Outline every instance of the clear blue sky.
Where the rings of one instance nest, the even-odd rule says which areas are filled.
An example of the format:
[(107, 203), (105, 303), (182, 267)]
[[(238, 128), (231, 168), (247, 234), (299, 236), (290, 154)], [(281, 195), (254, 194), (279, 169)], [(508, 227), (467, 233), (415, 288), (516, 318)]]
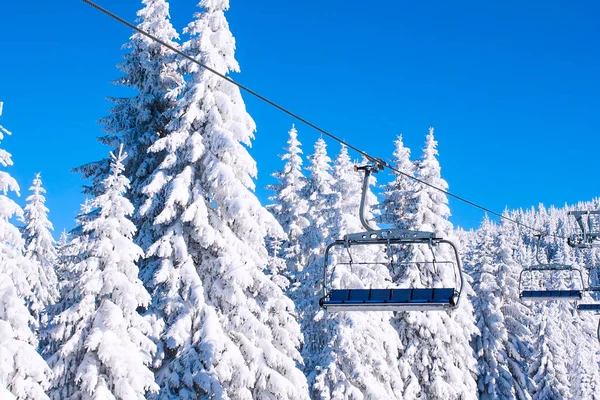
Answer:
[[(599, 1), (514, 1), (492, 2), (470, 1), (329, 1), (233, 0), (227, 15), (236, 40), (242, 73), (234, 78), (375, 155), (390, 157), (395, 134), (402, 133), (416, 156), (420, 154), (429, 125), (435, 125), (443, 173), (452, 191), (494, 209), (529, 207), (540, 203), (560, 205), (599, 196), (597, 155), (600, 143), (597, 124), (600, 107)], [(13, 154), (15, 164), (9, 170), (22, 187), (21, 205), (34, 174), (41, 170), (48, 193), (48, 205), (57, 231), (73, 227), (73, 219), (84, 197), (80, 193), (81, 180), (69, 169), (104, 156), (108, 150), (94, 140), (101, 132), (97, 120), (107, 114), (110, 104), (105, 98), (125, 93), (109, 82), (121, 75), (116, 67), (131, 31), (79, 1), (59, 3), (37, 0), (2, 2), (2, 62), (0, 66), (0, 100), (6, 103), (1, 123), (14, 132), (0, 146)], [(279, 159), (292, 119), (244, 94), (249, 111), (259, 126), (252, 152), (259, 165), (258, 196), (264, 201), (268, 193), (262, 188), (271, 181), (269, 174), (281, 166)], [(191, 20), (197, 1), (175, 0), (170, 2), (173, 23), (179, 31)], [(482, 213), (452, 200), (453, 223), (469, 227), (478, 226)], [(101, 4), (132, 22), (142, 3), (131, 0), (97, 0)], [(308, 154), (318, 134), (298, 123), (299, 135)], [(338, 144), (329, 141), (332, 152), (338, 152)]]

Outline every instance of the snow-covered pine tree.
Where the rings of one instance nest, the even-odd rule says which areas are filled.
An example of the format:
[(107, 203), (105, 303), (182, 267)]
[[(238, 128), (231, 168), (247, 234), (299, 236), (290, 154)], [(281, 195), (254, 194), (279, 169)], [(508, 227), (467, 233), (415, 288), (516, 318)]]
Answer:
[[(182, 66), (189, 79), (164, 135), (151, 146), (150, 151), (160, 161), (144, 191), (147, 200), (141, 211), (142, 219), (154, 215), (152, 236), (157, 238), (146, 253), (149, 259), (146, 275), (152, 289), (154, 311), (163, 325), (160, 352), (162, 366), (156, 377), (161, 389), (160, 398), (197, 399), (213, 396), (219, 398), (307, 398), (306, 380), (299, 368), (301, 336), (299, 327), (292, 315), (294, 305), (264, 273), (268, 257), (264, 237), (285, 235), (278, 223), (253, 194), (256, 165), (246, 147), (250, 145), (255, 127), (237, 87), (195, 64), (186, 62)], [(188, 54), (224, 74), (240, 71), (234, 56), (235, 42), (224, 14), (229, 7), (229, 0), (203, 0), (193, 22), (185, 30), (191, 37), (182, 47)]]
[[(414, 182), (405, 176), (394, 172), (394, 179), (387, 184), (382, 186), (383, 191), (382, 194), (383, 200), (378, 208), (382, 211), (377, 221), (384, 224), (390, 224), (399, 229), (408, 229), (412, 224), (411, 219), (414, 215), (412, 208), (414, 208), (414, 192), (416, 189)], [(414, 177), (415, 169), (415, 165), (410, 159), (410, 149), (404, 146), (402, 134), (398, 136), (394, 143), (395, 149), (393, 154), (394, 158), (393, 162), (396, 169)]]
[[(401, 398), (403, 386), (398, 359), (402, 346), (397, 333), (390, 323), (391, 313), (363, 312), (347, 312), (335, 313), (319, 310), (317, 299), (314, 299), (310, 309), (312, 318), (305, 318), (306, 345), (304, 351), (313, 399), (351, 398), (356, 399), (390, 399)], [(346, 234), (364, 231), (359, 218), (359, 212), (362, 190), (362, 174), (355, 171), (347, 150), (344, 145), (334, 163), (333, 178), (333, 191), (341, 197), (334, 210), (337, 222), (332, 229), (336, 236), (342, 237)], [(358, 264), (336, 266), (332, 284), (337, 287), (352, 288), (389, 287), (390, 279), (382, 249), (371, 246), (352, 250), (354, 259)], [(367, 219), (372, 222), (373, 216), (370, 210), (377, 198), (369, 191), (367, 198)], [(322, 264), (310, 265), (316, 275), (322, 274)], [(377, 262), (381, 264), (359, 264), (365, 262)], [(317, 291), (322, 287), (317, 284)]]
[[(532, 383), (528, 374), (528, 365), (533, 352), (533, 336), (530, 328), (533, 324), (530, 307), (520, 301), (518, 290), (519, 277), (522, 267), (516, 259), (528, 264), (532, 261), (526, 248), (522, 243), (517, 226), (503, 218), (496, 232), (494, 241), (492, 245), (495, 250), (495, 259), (498, 264), (498, 284), (502, 292), (502, 313), (507, 333), (507, 340), (505, 345), (508, 367), (513, 379), (513, 389), (518, 400), (529, 400)], [(505, 211), (503, 215), (512, 219), (517, 219), (514, 215), (510, 215)]]
[(309, 161), (309, 165), (307, 168), (310, 173), (306, 187), (304, 197), (308, 199), (308, 211), (306, 214), (310, 224), (305, 230), (302, 240), (306, 250), (306, 259), (307, 265), (311, 264), (320, 259), (324, 249), (331, 239), (336, 239), (334, 227), (336, 214), (335, 210), (339, 205), (340, 195), (334, 192), (332, 188), (334, 181), (331, 173), (332, 167), (330, 158), (327, 154), (327, 146), (325, 141), (320, 137), (314, 145), (314, 153), (308, 157)]
[[(138, 220), (139, 208), (143, 199), (142, 190), (160, 159), (147, 150), (160, 137), (166, 134), (165, 128), (170, 119), (170, 115), (176, 104), (183, 82), (176, 58), (172, 51), (142, 34), (135, 31), (124, 48), (128, 50), (119, 66), (124, 75), (113, 83), (133, 89), (134, 97), (112, 98), (114, 106), (110, 111), (110, 115), (101, 120), (107, 134), (98, 140), (117, 151), (121, 143), (128, 155), (126, 162), (124, 175), (130, 179), (131, 183), (127, 196), (133, 203), (137, 214), (132, 217), (139, 228), (139, 244), (145, 249), (154, 239), (144, 237), (144, 233), (152, 231), (145, 228), (145, 224), (151, 225), (153, 221), (146, 218)], [(170, 22), (169, 5), (166, 0), (142, 0), (143, 8), (137, 12), (138, 28), (177, 48), (178, 34)], [(77, 169), (84, 177), (90, 179), (91, 185), (83, 188), (86, 193), (97, 196), (102, 187), (101, 183), (110, 173), (110, 157), (81, 166)]]
[[(9, 221), (14, 216), (22, 216), (23, 210), (7, 196), (8, 192), (19, 193), (19, 186), (7, 171), (0, 170), (0, 399), (35, 400), (47, 399), (45, 392), (49, 385), (50, 368), (36, 351), (38, 342), (30, 327), (36, 325), (23, 299), (31, 299), (33, 295), (27, 274), (33, 274), (35, 270), (29, 261), (22, 254), (24, 243), (18, 228)], [(0, 166), (5, 167), (13, 165), (10, 153), (0, 148)], [(4, 134), (11, 134), (0, 124), (0, 141), (4, 139)], [(2, 112), (2, 105), (0, 101), (0, 117)]]
[(47, 308), (58, 300), (59, 295), (57, 278), (55, 270), (57, 255), (51, 231), (53, 227), (47, 216), (49, 211), (45, 204), (45, 190), (42, 186), (41, 174), (37, 173), (30, 188), (32, 194), (26, 198), (27, 203), (24, 209), (24, 221), (25, 225), (21, 230), (25, 243), (25, 256), (31, 260), (37, 269), (35, 276), (35, 281), (32, 281), (32, 287), (36, 302), (42, 306), (41, 310), (33, 315), (44, 327), (47, 321), (46, 316)]
[(600, 399), (600, 375), (598, 367), (598, 349), (597, 326), (597, 316), (581, 313), (573, 319), (574, 330), (577, 334), (576, 339), (575, 353), (572, 359), (569, 372), (571, 392), (570, 398), (577, 399)]
[(150, 297), (138, 277), (136, 262), (144, 252), (131, 241), (136, 228), (128, 218), (133, 214), (133, 206), (124, 196), (129, 184), (128, 179), (122, 175), (125, 155), (121, 149), (117, 155), (112, 153), (111, 174), (103, 182), (104, 192), (90, 203), (94, 209), (82, 222), (82, 229), (87, 238), (80, 248), (79, 261), (69, 266), (76, 284), (69, 287), (71, 292), (66, 294), (64, 310), (53, 318), (51, 334), (58, 345), (58, 351), (49, 358), (56, 377), (51, 395), (56, 399), (142, 399), (146, 393), (158, 390), (153, 374), (147, 367), (157, 346), (147, 337), (151, 325), (138, 313), (138, 308), (146, 308), (150, 302)]
[[(459, 308), (451, 312), (399, 312), (394, 322), (405, 347), (400, 360), (409, 367), (402, 373), (405, 380), (404, 398), (449, 399), (474, 398), (477, 388), (475, 378), (477, 364), (470, 345), (471, 338), (477, 331), (473, 315), (473, 309), (468, 297), (472, 290), (466, 280)], [(414, 225), (409, 228), (416, 230), (434, 232), (440, 237), (451, 238), (453, 225), (447, 219), (450, 214), (445, 194), (421, 184), (415, 192), (415, 214), (412, 219)], [(411, 263), (405, 273), (403, 284), (412, 287), (454, 287), (455, 283), (452, 271), (440, 267), (436, 272), (430, 264), (419, 264), (433, 261), (430, 249), (426, 246), (420, 245), (414, 248), (410, 259)], [(448, 185), (441, 177), (441, 170), (437, 157), (437, 143), (434, 138), (433, 128), (430, 128), (423, 156), (417, 172), (419, 178), (439, 188), (447, 189)], [(440, 247), (436, 255), (438, 261), (454, 259), (448, 248)]]
[(568, 340), (567, 336), (562, 331), (558, 330), (556, 324), (552, 322), (559, 318), (559, 309), (556, 304), (548, 304), (543, 308), (540, 306), (537, 308), (535, 337), (535, 352), (532, 358), (529, 371), (535, 386), (532, 392), (532, 400), (553, 399), (566, 399), (570, 398), (570, 385), (566, 363), (568, 355), (565, 346)]
[(334, 182), (332, 174), (331, 160), (327, 153), (326, 142), (320, 137), (314, 144), (314, 153), (308, 157), (309, 164), (307, 168), (310, 173), (307, 184), (304, 189), (303, 197), (308, 200), (308, 210), (306, 214), (310, 224), (304, 231), (301, 239), (306, 265), (302, 272), (297, 274), (298, 287), (290, 291), (290, 295), (296, 305), (305, 341), (302, 351), (305, 364), (305, 371), (306, 375), (314, 371), (315, 359), (313, 358), (324, 346), (326, 339), (325, 325), (313, 323), (318, 318), (320, 309), (318, 303), (319, 299), (322, 295), (323, 251), (330, 241), (335, 240), (337, 210), (340, 204), (340, 194), (334, 192), (332, 188)]
[(279, 222), (287, 236), (279, 249), (279, 255), (286, 261), (287, 269), (286, 275), (290, 277), (304, 268), (306, 260), (302, 247), (301, 239), (305, 229), (310, 224), (305, 216), (308, 209), (308, 203), (304, 196), (304, 188), (307, 182), (302, 170), (301, 144), (297, 137), (297, 130), (293, 125), (289, 132), (288, 146), (285, 154), (280, 157), (285, 163), (283, 169), (272, 174), (278, 181), (277, 183), (266, 187), (276, 193), (268, 199), (276, 203), (266, 207)]
[(515, 399), (515, 384), (509, 370), (506, 349), (508, 337), (502, 310), (504, 303), (501, 284), (506, 271), (500, 271), (500, 264), (496, 258), (498, 250), (495, 241), (497, 228), (486, 216), (478, 230), (473, 260), (472, 273), (473, 287), (475, 294), (473, 298), (473, 305), (479, 333), (474, 337), (474, 348), (478, 361), (479, 370), (478, 379), (479, 399)]

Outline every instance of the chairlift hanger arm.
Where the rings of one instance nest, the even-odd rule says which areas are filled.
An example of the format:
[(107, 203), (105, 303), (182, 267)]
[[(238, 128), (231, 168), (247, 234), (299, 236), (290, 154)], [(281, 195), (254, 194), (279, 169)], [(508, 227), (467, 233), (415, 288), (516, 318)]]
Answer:
[(382, 161), (377, 159), (373, 159), (373, 165), (369, 164), (361, 166), (355, 166), (355, 171), (364, 171), (364, 175), (362, 189), (359, 216), (362, 226), (368, 231), (375, 231), (374, 227), (371, 227), (365, 217), (366, 199), (368, 191), (369, 185), (369, 178), (372, 173), (376, 173), (383, 169), (384, 165)]

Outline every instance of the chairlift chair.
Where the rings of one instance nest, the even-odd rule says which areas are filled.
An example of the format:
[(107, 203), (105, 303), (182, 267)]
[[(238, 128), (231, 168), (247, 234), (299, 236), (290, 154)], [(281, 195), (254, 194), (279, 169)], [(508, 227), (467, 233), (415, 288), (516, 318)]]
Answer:
[[(577, 307), (577, 311), (580, 312), (590, 313), (591, 312), (595, 313), (595, 315), (600, 315), (600, 303), (585, 303), (583, 304), (578, 304)], [(597, 337), (600, 344), (600, 319), (599, 322), (597, 330)]]
[[(600, 269), (597, 267), (590, 270), (588, 274), (588, 283), (585, 289), (586, 292), (596, 293), (600, 294), (600, 286), (598, 286), (598, 276), (595, 281), (592, 277), (592, 271), (596, 271), (596, 275)], [(581, 303), (577, 305), (577, 310), (583, 312), (593, 312), (600, 313), (600, 303)]]
[[(592, 292), (600, 294), (600, 267), (593, 267), (595, 268), (588, 269), (588, 281), (587, 285), (585, 289), (586, 292)], [(594, 280), (594, 276), (595, 274), (595, 278)]]
[[(580, 270), (570, 265), (555, 263), (542, 263), (539, 258), (539, 252), (541, 235), (537, 235), (537, 240), (536, 259), (539, 264), (528, 267), (522, 270), (519, 277), (519, 296), (522, 301), (546, 301), (551, 300), (574, 301), (581, 300), (584, 292), (584, 283), (582, 274)], [(533, 286), (533, 277), (535, 273), (539, 273), (543, 274), (548, 272), (552, 274), (556, 272), (569, 272), (579, 278), (581, 285), (581, 289), (548, 289), (545, 284), (543, 288), (536, 290), (523, 290), (525, 276), (529, 275), (530, 286)]]
[[(359, 171), (364, 171), (364, 176), (360, 209), (360, 220), (366, 232), (347, 234), (343, 239), (335, 241), (327, 246), (324, 256), (323, 281), (323, 296), (319, 302), (320, 306), (329, 311), (427, 311), (452, 309), (458, 307), (464, 282), (460, 260), (457, 248), (451, 241), (436, 237), (435, 233), (396, 229), (376, 230), (370, 227), (364, 216), (365, 200), (371, 173), (375, 173), (382, 169), (383, 163), (376, 160), (375, 164), (354, 168)], [(417, 245), (427, 245), (434, 253), (433, 262), (434, 268), (442, 266), (448, 266), (454, 269), (455, 283), (453, 287), (405, 288), (373, 288), (365, 289), (331, 288), (329, 276), (331, 253), (333, 249), (338, 248), (344, 249), (349, 253), (351, 248), (362, 246), (385, 246), (388, 254), (388, 264), (393, 264), (390, 248), (394, 245), (412, 246)], [(435, 249), (441, 245), (449, 245), (453, 250), (453, 261), (435, 261)], [(347, 264), (352, 265), (353, 261), (351, 257)], [(330, 275), (333, 277), (334, 266)]]
[(579, 311), (588, 312), (600, 312), (600, 303), (586, 303), (582, 304), (578, 304), (577, 306), (577, 310)]
[[(574, 210), (567, 213), (574, 216), (581, 232), (576, 234), (572, 234), (567, 240), (569, 246), (577, 248), (592, 248), (600, 243), (600, 228), (597, 219), (595, 221), (592, 216), (600, 215), (600, 211), (586, 211)], [(584, 219), (585, 215), (588, 218)]]

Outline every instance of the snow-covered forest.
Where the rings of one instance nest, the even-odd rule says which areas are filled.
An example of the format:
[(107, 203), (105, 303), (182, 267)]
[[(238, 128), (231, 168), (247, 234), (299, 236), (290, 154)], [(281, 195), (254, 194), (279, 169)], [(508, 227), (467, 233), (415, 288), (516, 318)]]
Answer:
[[(597, 281), (594, 268), (600, 267), (600, 249), (572, 249), (563, 238), (577, 229), (569, 210), (599, 210), (600, 199), (586, 199), (578, 204), (504, 211), (505, 220), (484, 218), (476, 231), (452, 226), (448, 196), (434, 187), (447, 190), (433, 128), (424, 127), (422, 149), (407, 149), (400, 134), (390, 146), (393, 167), (433, 186), (428, 186), (387, 170), (372, 177), (366, 199), (366, 218), (372, 226), (432, 232), (457, 244), (466, 276), (460, 307), (446, 311), (369, 312), (357, 311), (333, 312), (321, 308), (325, 246), (349, 233), (365, 231), (359, 218), (363, 175), (353, 167), (370, 162), (342, 146), (322, 138), (307, 144), (301, 127), (292, 126), (274, 134), (287, 137), (287, 146), (280, 157), (282, 168), (272, 172), (271, 198), (263, 205), (254, 192), (258, 168), (250, 148), (257, 126), (245, 106), (240, 89), (137, 32), (126, 43), (117, 84), (131, 89), (133, 96), (112, 99), (112, 107), (101, 122), (107, 157), (75, 168), (85, 180), (83, 190), (87, 197), (71, 230), (55, 238), (41, 173), (34, 176), (23, 206), (18, 204), (21, 183), (12, 178), (10, 143), (10, 127), (0, 127), (0, 399), (463, 399), (600, 399), (598, 316), (578, 312), (573, 302), (522, 302), (519, 297), (519, 277), (524, 267), (537, 264), (535, 232), (509, 220), (550, 233), (539, 240), (540, 262), (572, 265), (583, 272), (583, 282), (563, 271), (533, 277), (536, 283), (575, 288)], [(224, 74), (240, 71), (235, 56), (236, 44), (226, 18), (230, 0), (202, 0), (192, 20), (180, 34), (172, 27), (167, 0), (144, 0), (137, 21), (138, 27)], [(451, 285), (451, 271), (443, 270), (452, 253), (438, 253), (439, 268), (420, 268), (431, 257), (422, 248), (401, 248), (392, 256), (406, 262), (402, 268), (389, 268), (387, 252), (366, 247), (353, 254), (356, 265), (339, 264), (330, 284), (347, 289)]]

